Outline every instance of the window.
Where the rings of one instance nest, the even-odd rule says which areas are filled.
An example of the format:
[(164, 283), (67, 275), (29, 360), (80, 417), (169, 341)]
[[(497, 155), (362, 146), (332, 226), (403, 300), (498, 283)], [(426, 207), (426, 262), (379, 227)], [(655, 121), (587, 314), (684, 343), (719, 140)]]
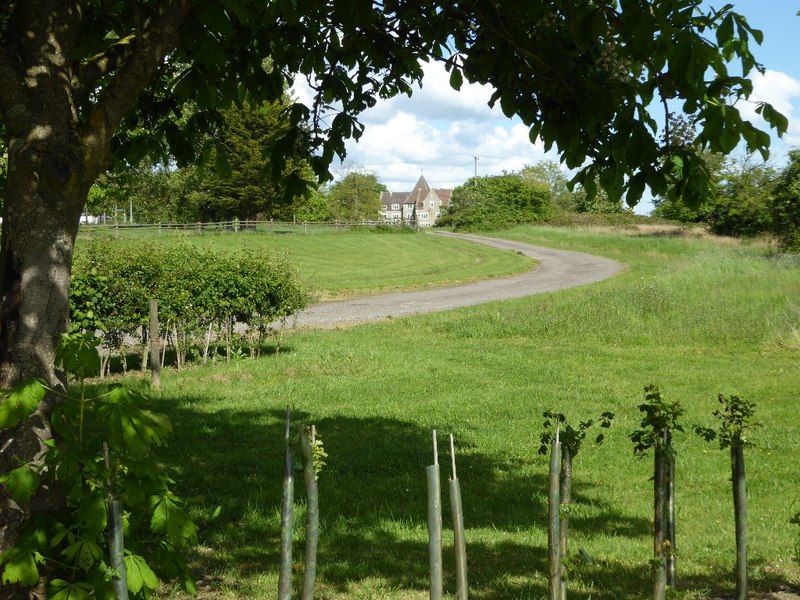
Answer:
[(400, 204), (395, 204), (397, 203), (393, 204), (392, 203), (391, 208), (393, 210), (399, 210), (400, 208)]
[(427, 220), (428, 216), (428, 213), (422, 212), (418, 213), (419, 220)]
[(434, 200), (430, 200), (429, 203), (429, 207), (431, 208), (435, 208), (435, 202)]

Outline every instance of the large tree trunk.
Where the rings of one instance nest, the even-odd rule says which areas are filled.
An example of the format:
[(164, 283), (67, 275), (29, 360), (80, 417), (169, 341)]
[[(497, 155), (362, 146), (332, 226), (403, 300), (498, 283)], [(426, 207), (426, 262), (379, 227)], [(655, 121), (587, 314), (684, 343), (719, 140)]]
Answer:
[[(53, 388), (64, 384), (54, 365), (57, 342), (67, 326), (70, 271), (79, 218), (91, 185), (111, 162), (110, 139), (139, 94), (148, 86), (178, 38), (178, 31), (194, 4), (186, 0), (162, 0), (141, 23), (137, 21), (134, 32), (92, 57), (83, 57), (78, 42), (86, 22), (84, 0), (24, 0), (3, 7), (6, 20), (0, 30), (0, 113), (5, 128), (9, 167), (0, 246), (0, 388), (34, 376), (42, 378)], [(12, 431), (0, 432), (0, 474), (25, 462), (41, 460), (44, 441), (52, 437), (48, 419), (55, 401), (53, 395), (46, 397), (33, 416)], [(59, 496), (47, 482), (27, 506), (19, 506), (4, 495), (0, 485), (0, 552), (13, 545), (22, 520), (33, 511), (54, 509), (59, 503)], [(0, 598), (28, 597), (0, 587)]]
[[(81, 163), (69, 154), (69, 132), (58, 133), (53, 126), (34, 125), (24, 138), (14, 138), (9, 145), (9, 172), (0, 243), (0, 282), (2, 293), (0, 300), (0, 386), (6, 388), (26, 378), (40, 377), (52, 388), (63, 387), (62, 375), (54, 368), (55, 352), (60, 335), (67, 329), (69, 285), (74, 244), (80, 215), (89, 186), (81, 180)], [(12, 430), (0, 432), (0, 474), (29, 461), (41, 462), (45, 447), (42, 442), (52, 437), (49, 419), (56, 395), (48, 394), (33, 415)], [(18, 505), (0, 488), (0, 552), (13, 545), (22, 522), (34, 512), (58, 509), (62, 503), (60, 495), (46, 476), (43, 485), (27, 507)], [(28, 591), (0, 588), (2, 598), (28, 598)]]
[[(40, 377), (53, 389), (65, 384), (54, 366), (56, 344), (67, 326), (70, 271), (79, 218), (91, 182), (97, 175), (108, 150), (108, 136), (98, 135), (88, 139), (82, 134), (72, 84), (74, 77), (68, 57), (73, 54), (81, 12), (76, 0), (48, 0), (17, 4), (4, 32), (0, 65), (4, 79), (0, 97), (8, 154), (8, 174), (0, 242), (0, 387), (6, 388), (26, 378)], [(48, 393), (33, 415), (11, 430), (0, 432), (0, 474), (28, 462), (41, 464), (46, 447), (43, 443), (52, 437), (49, 417), (57, 397)], [(62, 497), (45, 472), (41, 487), (27, 505), (17, 504), (0, 488), (0, 553), (13, 545), (25, 519), (35, 513), (53, 511), (63, 505)], [(7, 599), (45, 597), (42, 583), (32, 593), (16, 588), (0, 587), (0, 597)]]
[(3, 288), (0, 303), (0, 387), (6, 387), (28, 377), (43, 377), (51, 386), (59, 383), (54, 369), (55, 349), (60, 336), (66, 329), (68, 317), (68, 297), (72, 258), (79, 218), (86, 195), (86, 190), (44, 189), (48, 178), (67, 177), (71, 168), (68, 162), (57, 157), (31, 158), (12, 155), (0, 245), (0, 284)]

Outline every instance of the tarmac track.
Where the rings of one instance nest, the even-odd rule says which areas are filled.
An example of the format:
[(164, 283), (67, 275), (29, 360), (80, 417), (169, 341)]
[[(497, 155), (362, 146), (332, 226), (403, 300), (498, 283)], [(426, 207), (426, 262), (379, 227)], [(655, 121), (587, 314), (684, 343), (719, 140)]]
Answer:
[(609, 259), (572, 251), (559, 250), (512, 241), (475, 235), (444, 232), (433, 232), (425, 235), (439, 235), (457, 238), (497, 248), (518, 252), (537, 261), (536, 267), (528, 272), (510, 277), (485, 280), (467, 284), (409, 292), (388, 293), (313, 305), (297, 315), (296, 325), (301, 327), (324, 328), (336, 328), (404, 316), (441, 311), (497, 301), (522, 297), (590, 284), (614, 276), (624, 268), (621, 264)]

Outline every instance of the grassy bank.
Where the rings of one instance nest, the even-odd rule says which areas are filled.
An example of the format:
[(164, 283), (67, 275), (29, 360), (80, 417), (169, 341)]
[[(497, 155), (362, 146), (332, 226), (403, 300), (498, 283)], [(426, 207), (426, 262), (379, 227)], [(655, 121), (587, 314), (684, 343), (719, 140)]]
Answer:
[[(763, 248), (723, 245), (709, 240), (551, 229), (520, 229), (504, 234), (515, 239), (607, 255), (629, 265), (623, 274), (596, 285), (524, 299), (330, 332), (299, 332), (288, 336), (286, 351), (265, 358), (165, 374), (160, 406), (172, 416), (175, 432), (167, 456), (185, 496), (196, 496), (202, 543), (196, 558), (203, 598), (275, 598), (277, 579), (283, 407), (288, 403), (317, 427), (330, 458), (319, 479), (321, 499), (320, 598), (421, 599), (428, 597), (425, 468), (430, 462), (430, 429), (455, 433), (467, 533), (472, 599), (536, 599), (546, 596), (546, 460), (536, 454), (542, 411), (555, 408), (578, 420), (614, 410), (618, 417), (601, 448), (586, 446), (576, 458), (572, 549), (583, 549), (593, 560), (575, 563), (570, 578), (571, 599), (638, 599), (648, 596), (652, 493), (651, 462), (635, 460), (628, 434), (639, 425), (643, 385), (657, 383), (668, 398), (684, 403), (686, 424), (710, 424), (718, 392), (737, 393), (755, 402), (765, 426), (748, 458), (752, 587), (761, 591), (800, 584), (792, 555), (799, 528), (786, 522), (800, 507), (800, 480), (797, 400), (800, 387), (800, 264), (796, 259), (772, 256)], [(734, 545), (728, 459), (725, 453), (690, 434), (677, 436), (678, 576), (684, 598), (704, 598), (731, 591)], [(453, 591), (452, 569), (447, 569), (446, 587)], [(303, 534), (298, 528), (297, 561)]]
[[(140, 238), (126, 238), (115, 241), (121, 245), (147, 243), (173, 245), (188, 244), (224, 251), (233, 251), (244, 246), (269, 253), (287, 253), (298, 266), (304, 279), (317, 300), (341, 299), (365, 294), (448, 285), (513, 274), (532, 268), (534, 262), (523, 256), (462, 241), (423, 234), (384, 233), (354, 231), (346, 233), (322, 232), (311, 235), (295, 232), (282, 235), (265, 233), (147, 236)], [(82, 238), (78, 244), (85, 244), (89, 238)]]

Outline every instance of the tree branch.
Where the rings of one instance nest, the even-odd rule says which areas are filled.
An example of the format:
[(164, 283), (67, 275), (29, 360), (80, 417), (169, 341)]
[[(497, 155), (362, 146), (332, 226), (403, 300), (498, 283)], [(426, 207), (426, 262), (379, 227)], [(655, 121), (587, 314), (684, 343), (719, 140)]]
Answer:
[(101, 78), (118, 69), (120, 65), (131, 57), (135, 49), (135, 35), (129, 35), (115, 43), (103, 52), (88, 59), (77, 68), (78, 88), (75, 92), (79, 98), (84, 99), (91, 91)]
[(190, 13), (192, 3), (187, 0), (171, 0), (160, 5), (143, 26), (141, 35), (133, 36), (128, 43), (131, 47), (130, 52), (123, 52), (126, 58), (120, 61), (112, 75), (108, 84), (101, 92), (98, 100), (89, 112), (82, 127), (82, 135), (87, 153), (87, 167), (99, 174), (105, 169), (110, 159), (110, 140), (125, 115), (145, 88), (149, 85), (168, 54), (176, 46), (180, 29)]

